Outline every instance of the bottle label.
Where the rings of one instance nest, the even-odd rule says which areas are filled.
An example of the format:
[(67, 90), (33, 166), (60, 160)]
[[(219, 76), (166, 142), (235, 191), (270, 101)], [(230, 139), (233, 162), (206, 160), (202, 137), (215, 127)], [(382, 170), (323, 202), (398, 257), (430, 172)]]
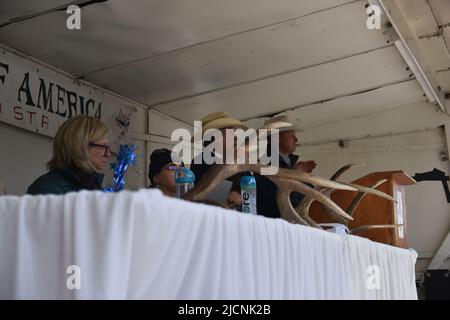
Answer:
[(250, 193), (246, 192), (248, 191), (243, 191), (242, 194), (242, 211), (245, 213), (249, 213), (251, 212)]
[(241, 191), (242, 207), (242, 212), (246, 213), (257, 214), (256, 209), (256, 191), (253, 187), (252, 189), (244, 189)]

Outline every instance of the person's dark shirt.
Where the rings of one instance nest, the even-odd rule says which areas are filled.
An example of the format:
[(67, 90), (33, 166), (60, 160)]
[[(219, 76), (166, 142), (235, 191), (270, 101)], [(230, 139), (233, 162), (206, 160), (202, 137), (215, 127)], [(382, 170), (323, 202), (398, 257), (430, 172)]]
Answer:
[[(266, 176), (255, 174), (255, 178), (257, 185), (257, 213), (264, 216), (274, 218), (280, 218), (281, 216), (276, 199), (278, 189), (276, 185), (270, 180)], [(286, 163), (281, 155), (279, 157), (279, 168), (290, 169), (294, 169), (294, 165), (299, 160), (299, 155), (289, 154), (290, 164)], [(300, 202), (303, 199), (304, 195), (295, 191), (290, 194), (290, 199), (293, 207), (296, 207)]]
[(203, 153), (202, 153), (196, 157), (192, 162), (190, 166), (190, 170), (194, 173), (195, 177), (195, 183), (196, 183), (201, 180), (201, 179), (213, 165), (214, 164), (206, 164), (203, 160)]
[(27, 194), (34, 195), (54, 194), (59, 195), (71, 192), (75, 192), (83, 190), (100, 190), (102, 187), (103, 175), (95, 172), (89, 173), (84, 173), (78, 170), (67, 168), (59, 168), (57, 169), (53, 169), (36, 179), (27, 189)]

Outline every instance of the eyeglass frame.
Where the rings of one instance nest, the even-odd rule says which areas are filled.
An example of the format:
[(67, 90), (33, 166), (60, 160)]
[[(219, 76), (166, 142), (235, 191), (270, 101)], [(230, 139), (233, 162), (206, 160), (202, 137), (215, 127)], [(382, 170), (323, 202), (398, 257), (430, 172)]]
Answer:
[(89, 147), (94, 147), (103, 148), (105, 149), (104, 154), (104, 156), (107, 156), (107, 153), (110, 152), (111, 152), (111, 145), (107, 144), (101, 145), (103, 144), (98, 144), (91, 142), (89, 142)]
[(161, 169), (164, 170), (174, 171), (181, 167), (185, 167), (183, 165), (171, 164), (173, 165), (165, 166)]

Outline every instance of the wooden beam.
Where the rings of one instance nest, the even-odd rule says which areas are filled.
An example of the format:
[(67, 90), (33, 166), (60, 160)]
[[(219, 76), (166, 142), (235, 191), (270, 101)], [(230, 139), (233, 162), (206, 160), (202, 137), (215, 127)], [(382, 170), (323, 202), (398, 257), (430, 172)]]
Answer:
[[(382, 9), (395, 30), (399, 36), (399, 40), (398, 40), (407, 51), (419, 69), (419, 74), (415, 75), (419, 82), (419, 78), (422, 78), (431, 91), (433, 98), (431, 102), (438, 106), (443, 112), (447, 112), (447, 103), (437, 77), (437, 74), (427, 59), (420, 45), (418, 37), (411, 29), (398, 4), (398, 0), (378, 0)], [(428, 88), (423, 88), (426, 93)]]

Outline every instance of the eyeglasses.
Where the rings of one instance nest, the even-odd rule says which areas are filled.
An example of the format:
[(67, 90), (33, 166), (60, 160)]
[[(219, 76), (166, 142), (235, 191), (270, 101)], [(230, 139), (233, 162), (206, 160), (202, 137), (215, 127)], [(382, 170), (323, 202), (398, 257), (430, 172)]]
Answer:
[(169, 165), (171, 166), (164, 167), (163, 169), (171, 171), (174, 171), (178, 169), (178, 166), (174, 165)]
[(111, 146), (108, 144), (103, 144), (105, 145), (93, 143), (89, 143), (89, 146), (92, 147), (104, 148), (105, 152), (104, 150), (104, 155), (107, 156), (107, 155), (110, 151), (111, 150)]

